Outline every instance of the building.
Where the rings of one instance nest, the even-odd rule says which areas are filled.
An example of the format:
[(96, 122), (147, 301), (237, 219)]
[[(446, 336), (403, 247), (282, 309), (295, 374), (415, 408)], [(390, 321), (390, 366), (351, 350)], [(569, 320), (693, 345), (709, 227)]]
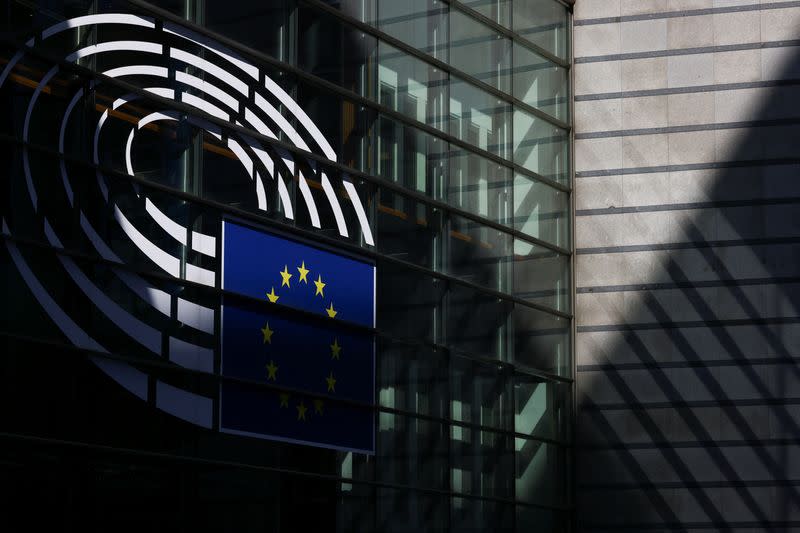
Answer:
[[(1, 430), (3, 516), (20, 530), (47, 524), (63, 530), (356, 531), (569, 531), (572, 527), (573, 381), (569, 10), (555, 0), (504, 2), (420, 0), (205, 2), (8, 1), (3, 4), (2, 145), (6, 163), (2, 195), (4, 291)], [(338, 279), (320, 265), (346, 273)]]

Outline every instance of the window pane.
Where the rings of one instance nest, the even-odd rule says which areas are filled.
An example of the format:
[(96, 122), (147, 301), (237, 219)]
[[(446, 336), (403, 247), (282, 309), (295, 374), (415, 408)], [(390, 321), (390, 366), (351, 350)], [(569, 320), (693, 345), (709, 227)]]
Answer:
[(513, 296), (561, 311), (566, 311), (570, 310), (569, 285), (569, 257), (549, 249), (515, 238), (514, 245), (514, 267)]
[(450, 89), (450, 134), (477, 147), (504, 158), (510, 158), (510, 106), (503, 101), (476, 87), (456, 78), (451, 78)]
[(514, 423), (516, 432), (540, 438), (567, 441), (571, 439), (570, 414), (570, 388), (568, 384), (549, 381), (531, 375), (515, 374), (514, 379), (515, 419)]
[(565, 505), (569, 500), (569, 488), (568, 477), (569, 473), (567, 449), (558, 445), (520, 438), (515, 438), (516, 456), (516, 499), (526, 502), (544, 505)]
[(562, 67), (558, 66), (524, 46), (515, 42), (513, 52), (513, 93), (518, 100), (540, 109), (554, 117), (564, 121), (568, 120), (569, 99), (568, 88), (568, 71)]
[(510, 27), (510, 17), (512, 0), (461, 0), (462, 5), (469, 7), (503, 26)]
[(448, 204), (458, 208), (500, 223), (509, 224), (510, 206), (510, 169), (478, 155), (455, 147), (451, 147), (449, 162), (449, 181), (446, 193), (446, 200)]
[(516, 174), (514, 178), (514, 228), (526, 234), (568, 249), (570, 240), (569, 223), (569, 201), (568, 194), (522, 174)]
[(518, 1), (513, 3), (513, 30), (517, 33), (559, 57), (564, 58), (568, 56), (567, 32), (568, 28), (568, 13), (565, 7), (554, 0), (527, 0), (523, 2)]
[(446, 61), (447, 25), (447, 4), (439, 0), (378, 0), (378, 14), (377, 27), (382, 31), (438, 59)]
[(569, 179), (568, 148), (569, 135), (566, 131), (546, 121), (519, 110), (514, 110), (514, 162), (528, 169), (541, 175), (564, 184), (568, 183)]
[(497, 33), (482, 23), (458, 10), (450, 10), (450, 65), (476, 78), (505, 92), (510, 92), (510, 80), (509, 73), (511, 57), (511, 41)]
[(288, 10), (283, 2), (264, 2), (260, 0), (240, 0), (236, 2), (236, 9), (231, 9), (231, 2), (224, 0), (205, 0), (202, 4), (205, 9), (205, 18), (204, 23), (207, 28), (237, 41), (258, 51), (282, 60), (287, 60), (287, 48)]
[(510, 291), (512, 236), (463, 217), (452, 215), (450, 219), (450, 229), (445, 244), (448, 254), (445, 270), (450, 274), (472, 283), (492, 289), (506, 292)]
[(570, 320), (520, 305), (516, 305), (513, 313), (514, 325), (514, 361), (528, 367), (567, 377), (571, 374), (571, 366), (569, 356), (569, 344)]

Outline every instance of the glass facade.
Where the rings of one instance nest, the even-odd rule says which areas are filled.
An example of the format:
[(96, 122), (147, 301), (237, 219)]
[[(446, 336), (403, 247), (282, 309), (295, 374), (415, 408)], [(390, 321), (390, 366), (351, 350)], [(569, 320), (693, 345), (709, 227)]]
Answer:
[[(4, 307), (0, 367), (0, 497), (11, 513), (71, 530), (356, 531), (571, 531), (573, 391), (568, 10), (555, 0), (444, 1), (440, 0), (250, 0), (232, 3), (213, 0), (71, 2), (5, 0), (0, 96), (0, 151), (6, 164), (2, 185)], [(366, 452), (223, 432), (219, 421), (220, 384), (233, 380), (221, 370), (222, 311), (227, 301), (265, 310), (273, 300), (236, 296), (223, 284), (224, 222), (231, 219), (374, 266), (374, 327), (342, 324), (374, 341), (374, 399), (370, 403), (311, 393), (318, 414), (336, 407), (374, 414), (374, 449)], [(240, 384), (264, 394), (287, 394), (265, 374)], [(281, 305), (269, 313), (314, 323), (320, 319)], [(265, 272), (264, 294), (282, 278)]]

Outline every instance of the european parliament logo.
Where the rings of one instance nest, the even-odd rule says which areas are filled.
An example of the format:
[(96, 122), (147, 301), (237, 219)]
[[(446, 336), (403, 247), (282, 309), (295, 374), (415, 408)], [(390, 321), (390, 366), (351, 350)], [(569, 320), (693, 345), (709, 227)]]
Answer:
[(374, 415), (370, 407), (374, 401), (375, 363), (373, 338), (369, 330), (375, 324), (375, 267), (370, 263), (225, 220), (223, 228), (223, 289), (259, 300), (227, 298), (223, 305), (221, 371), (225, 378), (220, 389), (220, 431), (370, 453), (374, 452)]

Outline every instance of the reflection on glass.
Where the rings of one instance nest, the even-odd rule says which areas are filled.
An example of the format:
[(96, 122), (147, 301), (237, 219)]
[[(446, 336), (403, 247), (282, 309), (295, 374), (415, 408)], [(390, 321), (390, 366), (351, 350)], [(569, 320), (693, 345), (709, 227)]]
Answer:
[(449, 232), (445, 246), (448, 251), (448, 257), (446, 263), (446, 271), (450, 274), (472, 283), (493, 289), (508, 292), (511, 275), (511, 264), (509, 260), (512, 246), (512, 237), (508, 234), (463, 217), (451, 215)]
[(413, 47), (441, 60), (447, 61), (447, 4), (439, 0), (378, 0), (377, 27), (382, 31)]
[(454, 67), (505, 92), (510, 92), (511, 41), (497, 33), (482, 23), (458, 10), (450, 9), (450, 64)]
[(504, 166), (478, 155), (452, 146), (449, 159), (449, 179), (445, 199), (450, 205), (499, 223), (510, 224), (510, 170)]
[(514, 229), (531, 236), (565, 248), (569, 246), (570, 233), (569, 228), (569, 199), (566, 193), (525, 175), (515, 173), (514, 182)]
[(514, 362), (535, 369), (554, 374), (567, 377), (571, 374), (570, 353), (570, 320), (521, 305), (515, 305), (513, 316), (514, 328)]
[(544, 120), (519, 110), (514, 110), (514, 162), (534, 172), (558, 182), (566, 184), (569, 180), (568, 167), (568, 143), (569, 137), (566, 131)]
[(518, 34), (561, 58), (567, 58), (568, 54), (567, 29), (568, 14), (565, 6), (553, 0), (526, 0), (513, 2), (513, 30)]
[(236, 9), (231, 9), (231, 3), (225, 0), (204, 0), (201, 4), (205, 10), (204, 22), (206, 27), (213, 31), (235, 40), (256, 50), (281, 60), (287, 60), (287, 30), (289, 22), (289, 15), (284, 2), (264, 2), (260, 0), (240, 0), (236, 2)]
[(461, 0), (461, 4), (470, 8), (476, 11), (490, 19), (506, 27), (510, 27), (510, 17), (512, 0)]
[(450, 89), (450, 134), (479, 148), (508, 159), (510, 155), (510, 106), (503, 101), (476, 87), (456, 78), (451, 78)]
[(515, 432), (539, 438), (566, 441), (570, 439), (569, 431), (570, 403), (570, 389), (568, 384), (549, 381), (531, 375), (515, 374), (514, 379), (515, 422)]
[(558, 66), (515, 41), (513, 51), (513, 93), (517, 99), (541, 110), (560, 120), (566, 121), (568, 117), (568, 77), (567, 70), (562, 67)]
[(561, 446), (534, 440), (515, 438), (516, 462), (515, 490), (517, 499), (526, 502), (547, 505), (566, 505), (569, 499), (567, 478), (568, 474), (566, 454), (568, 450)]
[(447, 83), (447, 74), (408, 54), (382, 42), (379, 45), (378, 87), (377, 99), (380, 104), (397, 111), (415, 120), (443, 129), (444, 106)]
[(514, 245), (514, 265), (513, 294), (519, 298), (562, 311), (568, 311), (570, 307), (569, 290), (569, 260), (567, 256), (543, 247), (515, 238)]

